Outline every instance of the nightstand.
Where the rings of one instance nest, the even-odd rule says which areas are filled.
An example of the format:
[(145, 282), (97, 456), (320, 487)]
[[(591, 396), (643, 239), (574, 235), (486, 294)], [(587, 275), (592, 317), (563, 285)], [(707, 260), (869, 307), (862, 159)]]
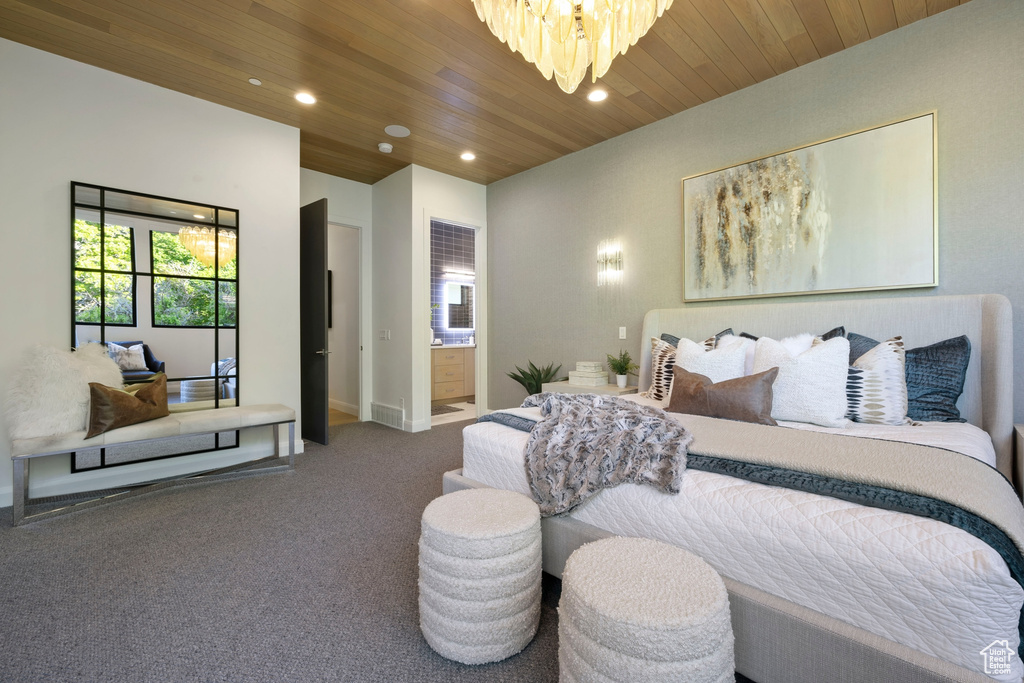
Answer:
[(559, 382), (547, 383), (542, 384), (542, 392), (551, 392), (573, 394), (594, 394), (618, 396), (637, 393), (638, 387), (634, 385), (621, 388), (614, 384), (608, 384), (596, 386), (576, 385), (569, 384), (568, 380)]

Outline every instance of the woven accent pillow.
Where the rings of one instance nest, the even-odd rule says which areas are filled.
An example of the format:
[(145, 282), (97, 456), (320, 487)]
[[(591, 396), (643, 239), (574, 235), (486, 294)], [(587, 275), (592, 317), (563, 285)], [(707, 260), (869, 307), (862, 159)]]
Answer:
[(891, 425), (902, 425), (911, 422), (907, 417), (908, 403), (905, 375), (905, 351), (902, 338), (897, 336), (879, 344), (860, 356), (848, 370), (847, 386), (848, 418), (856, 422)]
[(161, 374), (155, 381), (144, 384), (143, 387), (132, 393), (116, 388), (93, 382), (89, 383), (90, 393), (90, 408), (89, 425), (86, 439), (117, 428), (155, 419), (169, 415), (167, 396), (166, 376)]
[[(651, 338), (652, 352), (652, 361), (651, 384), (649, 389), (639, 395), (648, 398), (660, 401), (667, 401), (670, 395), (673, 378), (673, 368), (676, 363), (676, 345), (664, 340), (667, 335), (662, 335), (663, 339)], [(714, 348), (717, 336), (702, 341), (701, 345), (706, 351)], [(677, 344), (681, 339), (673, 337)]]
[(838, 337), (825, 341), (816, 338), (811, 348), (795, 356), (778, 341), (765, 337), (757, 340), (753, 372), (758, 373), (774, 367), (779, 367), (779, 374), (773, 386), (773, 402), (772, 417), (777, 420), (812, 423), (828, 427), (841, 427), (846, 424), (847, 402), (846, 389), (848, 370), (849, 343), (846, 338)]
[(778, 374), (778, 368), (772, 368), (762, 373), (714, 383), (706, 376), (689, 372), (677, 365), (674, 369), (674, 381), (670, 400), (666, 410), (672, 412), (735, 420), (775, 426), (776, 422), (771, 416), (773, 400), (772, 385)]
[(651, 384), (648, 390), (640, 394), (644, 397), (660, 401), (667, 399), (670, 394), (673, 375), (671, 370), (675, 364), (675, 356), (676, 350), (675, 346), (667, 342), (651, 337), (652, 353)]

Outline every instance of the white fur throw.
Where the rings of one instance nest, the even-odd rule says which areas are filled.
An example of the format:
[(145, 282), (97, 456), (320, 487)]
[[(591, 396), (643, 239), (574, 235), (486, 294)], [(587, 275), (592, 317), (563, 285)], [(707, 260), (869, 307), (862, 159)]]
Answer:
[(10, 439), (34, 438), (85, 430), (88, 418), (90, 397), (89, 381), (115, 387), (122, 387), (121, 371), (101, 344), (89, 344), (73, 352), (37, 344), (27, 352), (21, 368), (15, 372), (6, 397), (6, 415)]

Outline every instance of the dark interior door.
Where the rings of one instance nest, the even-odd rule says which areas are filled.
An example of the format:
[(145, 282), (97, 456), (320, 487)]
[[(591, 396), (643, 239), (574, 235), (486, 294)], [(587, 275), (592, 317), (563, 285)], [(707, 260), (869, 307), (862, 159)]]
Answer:
[(302, 438), (323, 444), (328, 444), (328, 397), (327, 268), (327, 200), (323, 199), (300, 208), (300, 310), (301, 402)]

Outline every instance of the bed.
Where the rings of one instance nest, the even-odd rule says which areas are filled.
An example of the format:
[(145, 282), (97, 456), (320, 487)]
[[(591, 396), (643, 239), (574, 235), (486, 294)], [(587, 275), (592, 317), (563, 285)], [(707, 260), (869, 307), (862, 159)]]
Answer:
[[(995, 551), (965, 532), (936, 521), (700, 471), (686, 471), (683, 491), (675, 497), (630, 484), (607, 490), (568, 515), (544, 520), (544, 567), (558, 577), (569, 554), (582, 543), (612, 534), (652, 536), (690, 548), (716, 566), (726, 580), (732, 605), (738, 671), (760, 683), (816, 681), (985, 681), (983, 648), (1002, 639), (1015, 654), (1019, 643), (1017, 626), (1024, 594)], [(657, 338), (664, 332), (699, 339), (729, 326), (774, 337), (838, 326), (880, 339), (901, 333), (909, 349), (963, 334), (971, 341), (971, 359), (958, 407), (968, 423), (923, 438), (988, 461), (1020, 489), (1021, 470), (1013, 455), (1011, 310), (1007, 299), (998, 295), (898, 298), (777, 304), (698, 306), (650, 311), (645, 318), (642, 339)], [(526, 481), (522, 465), (525, 434), (499, 424), (481, 422), (465, 429), (464, 470), (445, 474), (444, 491), (475, 486), (492, 486), (522, 491)], [(640, 390), (651, 384), (651, 352), (645, 343), (641, 363)], [(1016, 655), (1011, 673), (995, 680), (1020, 680), (1022, 668)], [(768, 524), (768, 533), (749, 531), (759, 524)], [(818, 535), (807, 540), (808, 526)]]

